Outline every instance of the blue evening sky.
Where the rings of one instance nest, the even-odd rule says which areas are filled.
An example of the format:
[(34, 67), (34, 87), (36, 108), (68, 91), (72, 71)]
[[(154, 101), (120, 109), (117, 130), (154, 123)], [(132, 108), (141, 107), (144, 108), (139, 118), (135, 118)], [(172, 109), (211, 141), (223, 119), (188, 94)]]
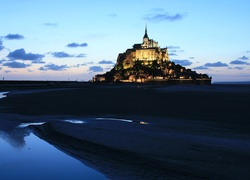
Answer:
[(112, 68), (116, 61), (118, 54), (124, 52), (135, 43), (141, 43), (146, 23), (147, 23), (149, 38), (159, 42), (160, 47), (168, 47), (171, 61), (201, 73), (206, 73), (213, 77), (213, 82), (220, 81), (250, 81), (250, 0), (212, 0), (208, 1), (198, 0), (130, 0), (123, 1), (113, 0), (10, 0), (0, 0), (1, 8), (0, 25), (0, 79), (13, 80), (73, 80), (86, 81), (91, 79), (96, 74), (104, 73)]

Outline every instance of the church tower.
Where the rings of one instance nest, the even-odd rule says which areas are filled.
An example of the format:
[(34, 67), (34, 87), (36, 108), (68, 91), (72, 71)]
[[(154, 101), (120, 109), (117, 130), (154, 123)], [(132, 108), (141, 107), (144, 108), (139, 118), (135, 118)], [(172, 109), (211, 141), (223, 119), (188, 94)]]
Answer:
[(149, 40), (149, 38), (147, 32), (147, 24), (145, 27), (145, 34), (144, 34), (142, 47), (144, 48), (148, 48)]

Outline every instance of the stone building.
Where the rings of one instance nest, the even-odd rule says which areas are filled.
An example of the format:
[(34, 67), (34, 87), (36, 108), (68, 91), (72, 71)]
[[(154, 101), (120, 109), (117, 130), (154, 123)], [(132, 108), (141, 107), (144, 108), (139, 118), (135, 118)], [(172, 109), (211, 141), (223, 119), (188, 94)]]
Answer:
[(100, 75), (96, 75), (93, 79), (94, 82), (130, 82), (151, 83), (155, 83), (182, 84), (211, 84), (211, 78), (206, 74), (199, 74), (194, 71), (185, 68), (180, 65), (170, 61), (167, 48), (160, 48), (157, 42), (149, 38), (147, 31), (147, 27), (146, 25), (144, 35), (141, 43), (133, 45), (133, 48), (127, 49), (124, 53), (120, 53), (117, 58), (117, 61), (114, 67), (108, 72), (104, 74)]
[(145, 33), (143, 37), (143, 42), (139, 44), (134, 44), (132, 49), (127, 49), (125, 53), (120, 53), (118, 56), (118, 62), (119, 62), (124, 59), (124, 55), (125, 57), (125, 59), (123, 63), (123, 67), (124, 69), (131, 68), (134, 64), (135, 61), (141, 61), (143, 65), (153, 64), (151, 63), (155, 60), (157, 60), (158, 63), (162, 62), (169, 61), (169, 58), (167, 48), (160, 48), (160, 47), (157, 42), (152, 39), (149, 39), (149, 37), (147, 31), (147, 27), (145, 27)]

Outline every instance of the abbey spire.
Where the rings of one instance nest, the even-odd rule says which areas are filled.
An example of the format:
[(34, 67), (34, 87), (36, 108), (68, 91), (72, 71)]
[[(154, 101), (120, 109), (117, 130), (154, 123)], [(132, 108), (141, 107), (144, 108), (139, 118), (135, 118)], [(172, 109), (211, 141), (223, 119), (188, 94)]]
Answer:
[(147, 23), (145, 26), (145, 33), (143, 38), (145, 38), (149, 39), (147, 32)]
[(153, 39), (149, 39), (147, 31), (147, 23), (145, 26), (145, 33), (143, 37), (143, 43), (141, 44), (141, 48), (158, 48), (159, 46), (158, 47), (158, 42), (154, 41)]

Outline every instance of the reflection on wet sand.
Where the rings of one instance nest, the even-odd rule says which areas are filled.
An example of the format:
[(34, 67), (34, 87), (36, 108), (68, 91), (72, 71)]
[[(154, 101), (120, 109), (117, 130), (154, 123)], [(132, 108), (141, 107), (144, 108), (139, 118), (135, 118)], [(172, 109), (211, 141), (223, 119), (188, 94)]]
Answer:
[(13, 129), (15, 130), (7, 131), (0, 131), (0, 138), (4, 139), (7, 142), (13, 147), (18, 149), (22, 149), (25, 145), (25, 139), (24, 139), (25, 137), (30, 135), (30, 131), (27, 129)]
[(19, 125), (13, 124), (9, 121), (5, 122), (4, 126), (0, 126), (0, 137), (10, 144), (13, 148), (21, 149), (25, 147), (25, 137), (30, 135), (32, 133), (49, 143), (61, 151), (70, 156), (80, 161), (85, 165), (98, 171), (105, 175), (107, 178), (114, 179), (165, 179), (165, 177), (179, 177), (178, 172), (172, 172), (165, 168), (164, 167), (165, 165), (151, 160), (145, 157), (129, 152), (118, 150), (111, 148), (80, 140), (67, 135), (67, 131), (63, 134), (56, 131), (50, 124), (77, 124), (85, 121), (75, 120), (67, 120), (63, 122), (40, 122), (22, 123)]
[(228, 178), (230, 177), (236, 179), (239, 177), (242, 179), (250, 177), (249, 164), (249, 156), (250, 144), (248, 136), (240, 136), (240, 134), (234, 134), (227, 132), (228, 136), (225, 136), (225, 130), (214, 128), (206, 123), (187, 123), (179, 121), (164, 120), (164, 124), (159, 124), (154, 121), (149, 122), (111, 118), (84, 118), (82, 119), (52, 120), (45, 122), (34, 122), (17, 124), (15, 121), (0, 121), (0, 136), (16, 148), (22, 148), (25, 144), (24, 138), (30, 134), (31, 132), (66, 154), (78, 160), (89, 167), (95, 169), (111, 179), (201, 179), (206, 178), (210, 179)]
[(51, 125), (51, 123), (47, 123), (41, 126), (35, 126), (32, 128), (34, 133), (39, 137), (43, 139), (53, 145), (60, 150), (82, 162), (84, 164), (102, 173), (107, 177), (111, 179), (163, 179), (171, 177), (181, 179), (181, 177), (188, 177), (192, 174), (181, 174), (180, 172), (167, 169), (165, 165), (159, 162), (153, 161), (146, 157), (141, 156), (134, 153), (118, 150), (111, 148), (84, 141), (56, 132)]
[(0, 126), (0, 138), (4, 139), (7, 142), (13, 147), (18, 149), (22, 149), (25, 145), (25, 141), (24, 138), (30, 134), (30, 130), (26, 129), (19, 128), (15, 128), (19, 125), (19, 122), (11, 121), (3, 119), (1, 119)]

